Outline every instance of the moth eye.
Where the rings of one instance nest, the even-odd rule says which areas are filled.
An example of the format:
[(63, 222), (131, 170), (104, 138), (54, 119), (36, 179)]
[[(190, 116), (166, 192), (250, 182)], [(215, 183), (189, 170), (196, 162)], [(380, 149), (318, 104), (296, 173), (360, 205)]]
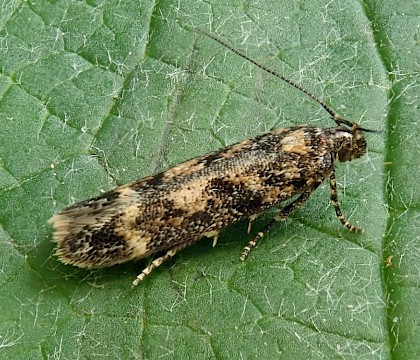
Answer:
[(350, 150), (352, 149), (344, 148), (338, 151), (338, 158), (340, 162), (342, 162), (351, 161), (354, 157), (353, 152)]

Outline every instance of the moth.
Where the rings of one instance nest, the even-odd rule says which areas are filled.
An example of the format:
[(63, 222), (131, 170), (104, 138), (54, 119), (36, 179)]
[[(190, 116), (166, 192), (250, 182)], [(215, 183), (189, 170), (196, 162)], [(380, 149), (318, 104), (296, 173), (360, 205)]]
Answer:
[(97, 197), (77, 203), (64, 209), (49, 220), (54, 228), (53, 238), (56, 244), (56, 254), (63, 263), (89, 269), (106, 267), (159, 254), (134, 280), (133, 285), (137, 285), (153, 270), (182, 250), (205, 237), (212, 237), (214, 246), (222, 229), (243, 219), (249, 219), (250, 223), (266, 210), (288, 201), (287, 205), (278, 209), (275, 216), (244, 248), (239, 258), (244, 261), (251, 250), (271, 227), (278, 221), (284, 219), (297, 208), (303, 205), (312, 193), (328, 178), (330, 183), (330, 199), (338, 219), (348, 230), (358, 232), (364, 231), (349, 223), (343, 215), (338, 202), (335, 174), (335, 162), (351, 161), (365, 155), (367, 146), (363, 132), (375, 132), (341, 117), (324, 102), (293, 81), (257, 62), (213, 35), (203, 33), (254, 65), (299, 89), (322, 106), (330, 115), (337, 126), (325, 129), (306, 125), (277, 129), (208, 154), (190, 160), (159, 173), (116, 188)]

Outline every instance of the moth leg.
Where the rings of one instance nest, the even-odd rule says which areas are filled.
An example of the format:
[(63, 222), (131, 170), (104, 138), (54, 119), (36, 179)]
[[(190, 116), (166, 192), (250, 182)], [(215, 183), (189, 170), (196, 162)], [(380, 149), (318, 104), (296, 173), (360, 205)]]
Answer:
[(338, 219), (342, 224), (345, 227), (349, 230), (355, 232), (363, 233), (365, 231), (364, 230), (349, 223), (344, 216), (341, 211), (338, 199), (337, 189), (336, 182), (335, 174), (334, 170), (333, 170), (330, 175), (330, 201), (335, 210), (336, 215)]
[(213, 238), (212, 248), (213, 246), (214, 248), (217, 244), (218, 239), (219, 235), (220, 234), (216, 234)]
[(249, 220), (247, 231), (247, 233), (248, 235), (251, 231), (252, 226), (252, 222), (253, 221)]
[(260, 214), (253, 214), (255, 215), (251, 215), (249, 218), (249, 221), (247, 231), (248, 235), (251, 231), (252, 223)]
[(286, 206), (282, 209), (278, 211), (275, 217), (264, 227), (262, 231), (258, 232), (254, 238), (248, 242), (247, 246), (244, 247), (242, 252), (240, 256), (240, 260), (244, 261), (250, 252), (257, 244), (259, 240), (263, 237), (265, 233), (269, 231), (276, 222), (286, 219), (293, 211), (304, 204), (304, 202), (308, 199), (311, 194), (322, 182), (321, 180), (320, 182), (315, 184), (310, 188), (306, 190), (294, 201)]
[(214, 230), (203, 234), (203, 236), (213, 238), (213, 242), (212, 245), (214, 248), (217, 244), (217, 243), (219, 236), (219, 231)]
[(166, 254), (153, 260), (147, 267), (142, 270), (142, 271), (133, 282), (132, 286), (136, 286), (148, 275), (155, 269), (171, 258), (179, 252), (190, 245), (191, 245), (191, 242), (185, 242), (187, 243), (182, 243), (168, 250)]

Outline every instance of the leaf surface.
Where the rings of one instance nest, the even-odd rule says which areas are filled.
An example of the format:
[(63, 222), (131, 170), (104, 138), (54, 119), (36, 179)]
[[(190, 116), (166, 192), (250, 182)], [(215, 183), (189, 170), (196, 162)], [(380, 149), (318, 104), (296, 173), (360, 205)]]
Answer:
[[(0, 13), (0, 238), (0, 357), (14, 359), (68, 358), (175, 359), (323, 359), (338, 358), (353, 359), (416, 358), (420, 356), (419, 252), (420, 244), (419, 188), (416, 177), (419, 168), (418, 77), (420, 7), (417, 2), (367, 1), (363, 2), (333, 1), (212, 2), (192, 1), (70, 1), (5, 2)], [(206, 238), (159, 268), (135, 289), (129, 287), (147, 261), (90, 272), (61, 264), (53, 254), (52, 230), (46, 221), (60, 209), (114, 187), (151, 174), (191, 158), (273, 129), (305, 123), (322, 127), (335, 126), (321, 107), (297, 90), (252, 65), (195, 29), (210, 31), (259, 62), (282, 73), (319, 96), (342, 116), (383, 133), (367, 135), (370, 152), (360, 160), (336, 165), (342, 210), (352, 223), (365, 229), (365, 235), (351, 234), (340, 226), (329, 203), (327, 183), (315, 192), (308, 202), (285, 222), (278, 223), (243, 263), (238, 260), (243, 245), (273, 216), (270, 212), (253, 223), (253, 233), (248, 236), (246, 220), (224, 231), (215, 248)]]

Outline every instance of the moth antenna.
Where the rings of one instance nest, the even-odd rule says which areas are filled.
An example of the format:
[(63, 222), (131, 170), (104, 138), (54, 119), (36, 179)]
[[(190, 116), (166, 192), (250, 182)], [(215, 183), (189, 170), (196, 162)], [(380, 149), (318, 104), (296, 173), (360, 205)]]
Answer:
[[(213, 34), (209, 33), (202, 29), (196, 28), (198, 32), (214, 40), (223, 46), (239, 56), (253, 64), (259, 68), (276, 77), (304, 93), (324, 108), (326, 112), (328, 112), (332, 119), (338, 125), (345, 125), (349, 127), (354, 127), (355, 123), (343, 118), (322, 100), (317, 97), (312, 93), (303, 87), (295, 81), (289, 79), (277, 71), (273, 70), (249, 57), (249, 56), (238, 50), (234, 48), (226, 42), (222, 40)], [(378, 131), (361, 128), (357, 128), (362, 131), (372, 132), (376, 133)]]

